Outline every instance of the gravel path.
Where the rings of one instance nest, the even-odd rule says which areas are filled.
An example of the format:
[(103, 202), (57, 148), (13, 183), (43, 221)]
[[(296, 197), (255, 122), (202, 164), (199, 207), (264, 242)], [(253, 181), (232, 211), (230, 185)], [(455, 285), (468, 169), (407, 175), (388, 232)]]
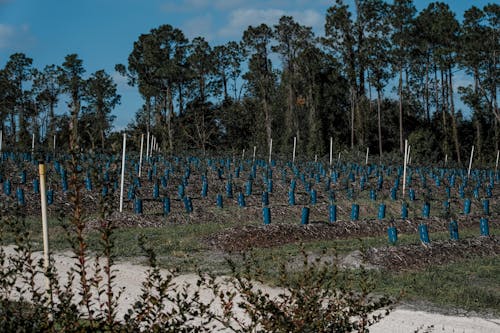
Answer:
[[(466, 333), (471, 332), (500, 332), (500, 319), (483, 318), (479, 317), (455, 316), (414, 310), (402, 307), (398, 307), (380, 322), (370, 327), (370, 332), (462, 332)], [(131, 306), (141, 292), (142, 282), (145, 278), (148, 267), (127, 262), (119, 262), (113, 267), (116, 271), (116, 286), (125, 288), (120, 300), (118, 311), (118, 317), (121, 318)], [(70, 253), (59, 253), (53, 255), (56, 268), (60, 275), (63, 279), (75, 262)], [(186, 283), (195, 286), (198, 278), (196, 274), (186, 274), (175, 277), (175, 281), (180, 285)], [(276, 295), (280, 292), (279, 289), (261, 285), (260, 288), (265, 288), (270, 295)], [(206, 290), (201, 292), (201, 296), (206, 302), (214, 295), (209, 291)], [(14, 254), (14, 246), (2, 247), (8, 256)], [(34, 257), (38, 260), (43, 256), (40, 252), (35, 252)], [(37, 281), (42, 287), (44, 283), (41, 275)], [(161, 273), (168, 274), (167, 270)]]

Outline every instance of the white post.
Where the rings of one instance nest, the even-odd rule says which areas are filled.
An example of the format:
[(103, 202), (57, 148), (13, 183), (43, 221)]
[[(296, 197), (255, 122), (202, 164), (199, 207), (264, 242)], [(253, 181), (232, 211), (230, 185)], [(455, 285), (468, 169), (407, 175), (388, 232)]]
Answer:
[(333, 154), (332, 156), (333, 150), (333, 139), (334, 138), (330, 137), (330, 153), (329, 156), (330, 154), (329, 162), (331, 168), (332, 165), (332, 158)]
[(146, 160), (148, 159), (149, 155), (150, 139), (150, 134), (151, 133), (147, 132), (147, 136), (146, 151)]
[(445, 154), (445, 166), (447, 166), (447, 162), (448, 156), (449, 155)]
[(256, 146), (254, 146), (253, 149), (253, 162), (255, 162), (256, 154)]
[[(495, 177), (498, 169), (499, 160), (500, 150), (497, 150), (496, 162), (495, 167)], [(1, 151), (1, 144), (0, 146), (0, 153)]]
[(272, 159), (272, 152), (273, 144), (273, 140), (271, 137), (270, 142), (270, 149), (269, 153), (270, 151), (269, 158), (269, 163), (271, 163)]
[(3, 139), (3, 133), (0, 129), (0, 154), (2, 151), (2, 145), (3, 141), (2, 143)]
[(408, 145), (407, 160), (407, 164), (410, 165), (411, 163), (410, 153), (411, 149), (411, 145)]
[(472, 164), (474, 149), (474, 144), (471, 149), (470, 159), (469, 163), (468, 172), (468, 179), (470, 176), (471, 168)]
[(365, 165), (369, 164), (368, 163), (369, 153), (369, 147), (367, 147), (366, 156), (365, 161)]
[[(42, 162), (39, 165), (40, 191), (41, 208), (42, 226), (43, 248), (44, 253), (43, 254), (43, 258), (44, 260), (43, 265), (46, 273), (49, 265), (49, 251), (48, 234), (47, 211), (46, 183), (45, 174), (45, 166)], [(46, 289), (48, 294), (50, 286), (50, 281), (48, 277), (46, 279)]]
[(315, 154), (315, 163), (317, 163), (317, 154)]
[(404, 161), (403, 178), (403, 186), (402, 190), (403, 198), (404, 199), (406, 183), (406, 170), (407, 166), (408, 148), (408, 142), (409, 141), (405, 140)]
[(34, 153), (35, 141), (35, 133), (33, 133), (32, 136), (32, 142), (31, 151), (32, 155)]
[(293, 146), (293, 152), (292, 163), (296, 162), (295, 161), (296, 149), (296, 137), (294, 137)]
[(55, 154), (56, 148), (56, 136), (54, 133), (53, 142), (53, 148)]
[(243, 149), (242, 154), (241, 161), (244, 161), (245, 149)]
[(338, 157), (338, 163), (340, 163), (341, 156), (341, 152), (339, 152)]
[(144, 138), (144, 134), (141, 134), (140, 149), (139, 169), (138, 175), (139, 179), (141, 177), (142, 163), (143, 150)]
[(123, 199), (124, 185), (125, 165), (126, 142), (126, 133), (124, 133), (123, 136), (123, 151), (122, 156), (121, 175), (121, 179), (120, 198), (120, 204), (119, 211), (122, 212), (123, 210)]
[(153, 155), (153, 150), (155, 142), (155, 136), (151, 135), (151, 140), (150, 149), (149, 156), (152, 157)]

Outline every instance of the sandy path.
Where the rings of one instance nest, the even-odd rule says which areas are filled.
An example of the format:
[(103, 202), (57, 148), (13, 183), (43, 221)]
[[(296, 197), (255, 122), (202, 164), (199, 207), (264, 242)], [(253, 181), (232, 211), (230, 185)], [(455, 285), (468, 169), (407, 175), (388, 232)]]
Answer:
[[(380, 322), (370, 327), (370, 332), (378, 333), (387, 332), (461, 332), (465, 333), (488, 332), (500, 332), (500, 318), (495, 319), (491, 319), (476, 317), (453, 316), (401, 308), (397, 308)], [(114, 267), (116, 274), (115, 286), (126, 287), (120, 299), (118, 311), (118, 317), (123, 319), (123, 316), (140, 294), (143, 280), (144, 281), (148, 267), (124, 262), (117, 262)], [(74, 263), (70, 253), (53, 254), (56, 268), (63, 280), (70, 268)], [(179, 285), (186, 283), (195, 286), (199, 276), (192, 274), (186, 274), (175, 277), (175, 282)], [(201, 292), (202, 299), (207, 302), (214, 295), (209, 291), (206, 290)], [(262, 286), (270, 295), (277, 295), (280, 291), (279, 289)], [(9, 256), (15, 252), (13, 246), (5, 246), (4, 249)], [(43, 256), (40, 252), (36, 252), (34, 255), (37, 260)], [(44, 277), (40, 276), (38, 283), (42, 286)], [(167, 271), (162, 271), (162, 273), (167, 273)]]

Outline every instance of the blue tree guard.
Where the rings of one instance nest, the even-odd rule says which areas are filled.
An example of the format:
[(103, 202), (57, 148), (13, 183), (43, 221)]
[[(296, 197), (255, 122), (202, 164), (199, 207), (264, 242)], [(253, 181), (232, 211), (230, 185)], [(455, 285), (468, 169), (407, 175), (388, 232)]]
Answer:
[(105, 185), (103, 185), (101, 195), (103, 196), (101, 197), (106, 197), (108, 194), (108, 187)]
[(238, 195), (238, 202), (239, 206), (243, 208), (244, 207), (246, 206), (244, 194), (240, 192)]
[(163, 213), (165, 216), (169, 214), (171, 210), (170, 202), (170, 198), (168, 197), (164, 197), (163, 200)]
[(245, 194), (246, 196), (250, 196), (252, 193), (252, 182), (251, 180), (247, 180), (245, 188), (246, 192)]
[(268, 207), (263, 207), (263, 221), (265, 225), (267, 225), (271, 223), (271, 215), (270, 208)]
[(378, 219), (381, 220), (385, 218), (386, 205), (383, 203), (382, 202), (379, 206), (378, 211)]
[(414, 201), (415, 199), (415, 190), (412, 188), (410, 188), (409, 191), (409, 197), (410, 201)]
[(390, 227), (386, 230), (388, 231), (388, 235), (389, 243), (393, 245), (397, 244), (398, 236), (396, 227)]
[(336, 205), (330, 205), (329, 208), (329, 222), (332, 223), (337, 221), (337, 209)]
[(482, 201), (483, 211), (485, 215), (489, 215), (490, 214), (489, 207), (489, 200), (487, 199), (485, 199)]
[(267, 192), (272, 193), (273, 191), (273, 181), (272, 179), (268, 179), (267, 184)]
[(481, 218), (480, 221), (480, 230), (481, 236), (489, 236), (489, 226), (488, 219), (486, 218)]
[(421, 242), (425, 244), (431, 243), (430, 242), (429, 236), (428, 232), (428, 228), (427, 225), (423, 224), (420, 224), (418, 227), (419, 234)]
[(425, 218), (429, 218), (430, 214), (430, 204), (427, 202), (425, 202), (422, 209), (422, 216)]
[(50, 190), (47, 190), (47, 204), (49, 205), (53, 204), (54, 192), (52, 189), (48, 189)]
[(178, 187), (178, 195), (179, 199), (183, 199), (185, 195), (185, 188), (183, 184), (179, 184)]
[(294, 206), (295, 204), (295, 194), (294, 192), (290, 190), (288, 194), (288, 202), (290, 206)]
[(33, 191), (35, 194), (39, 194), (40, 192), (39, 181), (38, 179), (34, 179), (33, 182)]
[(269, 193), (266, 191), (265, 190), (262, 194), (262, 202), (264, 206), (268, 206), (269, 204)]
[(408, 218), (408, 206), (406, 202), (403, 202), (401, 206), (401, 217), (403, 220)]
[(140, 198), (135, 198), (134, 203), (134, 212), (137, 214), (142, 214), (143, 212), (143, 206), (142, 199)]
[(357, 204), (352, 204), (351, 213), (351, 220), (353, 221), (357, 221), (359, 217), (359, 205)]
[(453, 220), (452, 220), (449, 225), (450, 239), (453, 240), (458, 240), (459, 238), (458, 225), (457, 221)]
[(228, 181), (226, 185), (226, 197), (229, 198), (233, 198), (233, 194), (232, 185), (231, 181)]
[(154, 183), (153, 192), (153, 197), (154, 199), (158, 199), (159, 197), (159, 183), (157, 182)]
[(92, 183), (91, 178), (87, 176), (85, 179), (85, 186), (86, 190), (91, 191), (92, 189)]
[(301, 223), (302, 225), (306, 225), (309, 224), (309, 208), (307, 207), (303, 207), (302, 212), (301, 219)]
[(469, 213), (470, 215), (471, 205), (471, 200), (469, 199), (465, 199), (464, 202), (464, 214), (468, 215)]
[(21, 188), (17, 188), (16, 194), (17, 196), (17, 200), (19, 205), (24, 206), (25, 204), (24, 190)]
[(395, 201), (397, 198), (397, 189), (398, 188), (394, 187), (392, 188), (391, 189), (391, 200)]
[(216, 201), (217, 207), (222, 208), (223, 208), (223, 198), (221, 194), (219, 194), (221, 193), (217, 194)]
[(186, 211), (188, 214), (192, 213), (193, 209), (192, 205), (192, 201), (190, 197), (186, 196), (183, 199), (184, 206)]
[(310, 193), (310, 201), (312, 205), (315, 205), (317, 202), (317, 193), (315, 189), (312, 189)]
[(207, 181), (203, 181), (202, 186), (201, 196), (204, 198), (206, 198), (208, 193), (208, 185)]
[(10, 196), (11, 194), (11, 183), (8, 179), (4, 181), (3, 186), (3, 191), (6, 196)]

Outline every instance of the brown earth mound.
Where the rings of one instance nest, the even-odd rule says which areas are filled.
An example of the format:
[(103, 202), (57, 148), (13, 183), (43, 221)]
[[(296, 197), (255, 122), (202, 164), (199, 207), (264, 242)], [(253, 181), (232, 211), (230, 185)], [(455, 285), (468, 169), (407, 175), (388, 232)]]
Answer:
[(415, 244), (378, 248), (371, 248), (365, 253), (364, 258), (368, 264), (373, 265), (394, 271), (399, 271), (418, 270), (433, 266), (444, 264), (470, 258), (495, 256), (500, 254), (500, 239), (494, 235), (489, 237), (478, 237), (465, 239), (457, 241), (435, 241), (427, 245), (421, 244)]

